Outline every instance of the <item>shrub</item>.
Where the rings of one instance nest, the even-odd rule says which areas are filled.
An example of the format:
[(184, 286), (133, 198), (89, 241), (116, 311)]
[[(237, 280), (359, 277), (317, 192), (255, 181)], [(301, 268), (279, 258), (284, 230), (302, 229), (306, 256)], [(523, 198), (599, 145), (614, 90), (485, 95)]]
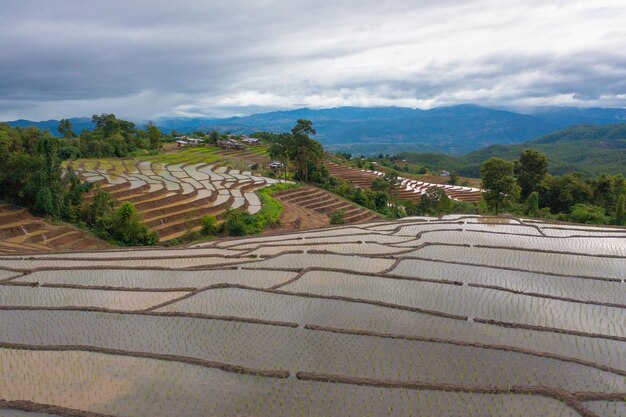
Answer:
[(604, 208), (592, 205), (579, 203), (572, 206), (571, 212), (569, 216), (569, 220), (575, 222), (579, 223), (592, 224), (606, 224), (608, 219), (606, 217)]
[(626, 216), (625, 212), (626, 208), (626, 204), (625, 199), (626, 201), (626, 196), (622, 193), (618, 198), (616, 205), (615, 224), (618, 225), (624, 225), (626, 221)]
[(202, 233), (203, 235), (208, 236), (215, 235), (217, 232), (217, 220), (215, 216), (211, 215), (206, 215), (201, 218), (202, 229)]
[(224, 221), (222, 224), (222, 232), (228, 236), (240, 236), (259, 233), (263, 230), (264, 224), (261, 217), (254, 216), (246, 211), (240, 210), (227, 210), (224, 215)]
[(450, 199), (446, 193), (441, 188), (431, 187), (422, 196), (420, 202), (421, 209), (424, 213), (432, 215), (439, 215), (450, 212), (452, 204)]
[(525, 214), (533, 216), (537, 216), (539, 211), (539, 197), (537, 192), (533, 191), (529, 196), (526, 201)]
[(329, 213), (329, 222), (331, 225), (335, 225), (344, 224), (345, 222), (345, 210), (341, 209), (339, 210), (333, 210), (333, 211)]

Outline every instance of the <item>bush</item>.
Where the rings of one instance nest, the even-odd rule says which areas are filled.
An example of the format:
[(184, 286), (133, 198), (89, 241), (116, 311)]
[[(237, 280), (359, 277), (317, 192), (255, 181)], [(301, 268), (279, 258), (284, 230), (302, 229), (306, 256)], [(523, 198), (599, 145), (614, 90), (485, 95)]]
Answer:
[(209, 215), (204, 215), (201, 220), (202, 228), (202, 234), (206, 236), (216, 235), (217, 231), (217, 220), (215, 216)]
[(625, 215), (626, 208), (626, 204), (625, 199), (626, 201), (626, 196), (622, 193), (618, 198), (616, 205), (615, 217), (614, 222), (617, 225), (624, 225), (626, 221), (626, 213)]
[(126, 245), (153, 245), (157, 244), (159, 239), (157, 233), (150, 231), (146, 225), (140, 223), (140, 217), (134, 205), (129, 202), (124, 202), (115, 212), (112, 219), (110, 233), (114, 239)]
[(254, 216), (246, 211), (240, 210), (229, 210), (224, 213), (224, 221), (221, 228), (223, 233), (228, 236), (241, 236), (260, 233), (264, 227), (261, 217)]
[(539, 212), (539, 197), (537, 192), (533, 191), (529, 196), (526, 201), (525, 213), (526, 215), (537, 216)]
[(420, 202), (421, 209), (423, 213), (431, 215), (440, 215), (450, 212), (452, 204), (450, 199), (446, 193), (441, 188), (431, 187), (422, 196)]
[(333, 210), (333, 211), (329, 213), (328, 218), (329, 216), (329, 224), (333, 225), (337, 225), (344, 224), (345, 222), (345, 210), (341, 209), (339, 210)]
[(588, 224), (607, 224), (608, 220), (605, 214), (604, 208), (592, 205), (578, 203), (571, 208), (571, 212), (569, 216), (569, 220), (574, 222)]

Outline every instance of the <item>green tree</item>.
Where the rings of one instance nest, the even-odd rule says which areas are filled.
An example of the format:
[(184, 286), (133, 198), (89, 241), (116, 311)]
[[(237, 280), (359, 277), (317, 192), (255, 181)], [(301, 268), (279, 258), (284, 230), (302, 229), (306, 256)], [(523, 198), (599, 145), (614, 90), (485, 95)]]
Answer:
[(111, 225), (111, 234), (113, 238), (127, 245), (153, 245), (158, 243), (158, 234), (149, 230), (147, 226), (141, 223), (139, 215), (134, 205), (130, 202), (124, 202), (114, 213)]
[(270, 145), (268, 149), (268, 153), (270, 157), (274, 160), (281, 162), (283, 164), (283, 168), (282, 168), (285, 180), (287, 177), (287, 173), (289, 158), (289, 152), (291, 136), (287, 134), (281, 134), (279, 135), (273, 135), (270, 141)]
[(210, 131), (208, 137), (208, 142), (215, 145), (220, 139), (220, 135), (218, 131), (214, 129)]
[(329, 218), (329, 224), (333, 225), (337, 225), (344, 224), (345, 222), (345, 210), (341, 209), (337, 209), (339, 210), (334, 210), (330, 212), (328, 216)]
[(315, 166), (319, 164), (323, 156), (323, 148), (320, 143), (310, 138), (310, 134), (317, 134), (310, 120), (298, 119), (296, 125), (292, 128), (291, 135), (291, 140), (288, 149), (288, 153), (289, 159), (293, 161), (295, 165), (297, 178), (308, 183), (309, 175), (309, 169), (311, 165)]
[(401, 181), (399, 177), (393, 173), (386, 173), (382, 178), (385, 184), (385, 190), (389, 195), (391, 200), (393, 201), (397, 198), (398, 188), (400, 187)]
[(459, 176), (457, 172), (455, 171), (451, 171), (450, 174), (450, 176), (448, 180), (448, 184), (453, 185), (457, 185), (459, 180)]
[(452, 201), (448, 196), (443, 189), (436, 187), (431, 187), (420, 197), (420, 208), (423, 213), (431, 215), (439, 215), (449, 213), (452, 205)]
[(103, 190), (97, 184), (93, 197), (92, 203), (84, 207), (83, 210), (82, 217), (88, 226), (96, 230), (96, 231), (105, 232), (108, 227), (105, 223), (111, 217), (114, 210), (114, 206), (115, 202), (109, 193)]
[(570, 215), (569, 216), (570, 221), (579, 223), (592, 224), (606, 224), (608, 219), (606, 217), (604, 208), (597, 206), (586, 204), (579, 203), (572, 206)]
[(569, 213), (573, 205), (577, 203), (588, 203), (592, 201), (593, 192), (589, 184), (578, 174), (571, 173), (554, 177), (548, 175), (541, 185), (539, 190), (540, 204), (541, 207), (549, 207), (552, 214), (565, 213)]
[(539, 151), (531, 149), (526, 149), (521, 154), (519, 162), (516, 166), (517, 182), (521, 190), (521, 198), (525, 199), (534, 191), (536, 191), (548, 172), (548, 161), (546, 155)]
[(617, 200), (615, 214), (615, 224), (620, 226), (625, 224), (626, 222), (626, 216), (625, 212), (626, 208), (626, 201), (625, 203), (626, 198), (625, 194), (620, 194), (620, 195)]
[(151, 148), (156, 150), (160, 149), (162, 145), (161, 140), (162, 135), (161, 132), (155, 124), (151, 121), (149, 121), (146, 126), (146, 131), (150, 144)]
[(526, 201), (525, 214), (533, 216), (537, 216), (539, 212), (539, 197), (538, 192), (534, 191), (528, 196), (528, 197)]
[(612, 176), (607, 174), (603, 174), (592, 180), (590, 184), (593, 196), (593, 204), (603, 207), (609, 213), (614, 213), (618, 197), (622, 194), (626, 192), (626, 182), (623, 176), (621, 175)]
[(204, 215), (201, 220), (202, 228), (202, 232), (205, 236), (209, 236), (214, 235), (217, 233), (217, 220), (215, 216), (211, 215)]
[(61, 119), (57, 130), (63, 137), (68, 138), (72, 138), (76, 137), (71, 121), (68, 119)]
[(493, 157), (486, 161), (482, 166), (480, 171), (482, 182), (482, 186), (484, 190), (483, 197), (488, 206), (494, 210), (497, 216), (501, 209), (505, 208), (517, 200), (520, 191), (513, 174), (514, 164), (502, 159)]

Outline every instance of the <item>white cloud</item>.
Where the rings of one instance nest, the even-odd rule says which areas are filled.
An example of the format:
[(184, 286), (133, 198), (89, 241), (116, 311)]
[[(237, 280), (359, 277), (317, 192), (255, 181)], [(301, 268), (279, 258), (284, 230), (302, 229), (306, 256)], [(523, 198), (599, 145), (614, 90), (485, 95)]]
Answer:
[(466, 102), (493, 105), (552, 104), (626, 106), (626, 31), (621, 29), (626, 18), (626, 4), (621, 0), (576, 1), (503, 0), (385, 1), (242, 0), (227, 2), (144, 0), (131, 1), (25, 0), (2, 6), (4, 23), (0, 30), (0, 120), (18, 117), (45, 118), (108, 112), (143, 118), (181, 114), (218, 116), (281, 108), (339, 106), (343, 105), (428, 107)]

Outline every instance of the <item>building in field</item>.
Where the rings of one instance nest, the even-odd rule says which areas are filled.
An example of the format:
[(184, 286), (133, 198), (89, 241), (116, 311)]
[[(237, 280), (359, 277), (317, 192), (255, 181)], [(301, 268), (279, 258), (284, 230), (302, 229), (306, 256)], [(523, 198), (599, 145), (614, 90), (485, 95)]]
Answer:
[(243, 136), (242, 142), (249, 145), (258, 145), (259, 143), (259, 139), (255, 138), (251, 138), (246, 136), (244, 138)]
[(268, 167), (274, 171), (275, 172), (282, 171), (284, 164), (278, 161), (273, 161), (268, 164)]
[(247, 149), (246, 145), (242, 143), (235, 140), (230, 139), (228, 140), (221, 140), (217, 142), (217, 146), (223, 149), (230, 150), (245, 150)]
[(197, 146), (204, 145), (204, 141), (203, 139), (195, 138), (190, 138), (188, 141), (188, 143), (192, 146)]

